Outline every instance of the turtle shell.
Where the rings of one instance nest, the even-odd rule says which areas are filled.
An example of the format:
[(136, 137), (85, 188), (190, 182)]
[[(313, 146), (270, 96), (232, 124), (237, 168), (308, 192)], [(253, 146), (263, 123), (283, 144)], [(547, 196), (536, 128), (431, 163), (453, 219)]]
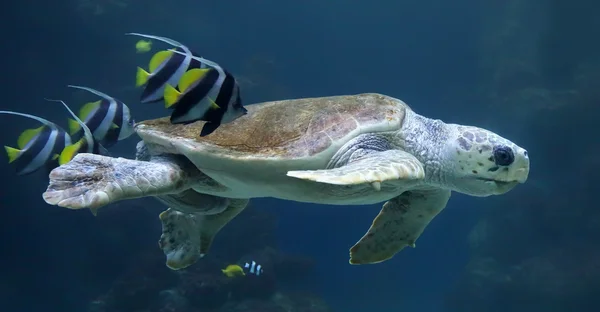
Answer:
[(192, 153), (210, 154), (222, 158), (261, 158), (294, 159), (311, 157), (329, 151), (331, 155), (345, 143), (360, 134), (367, 133), (393, 131), (400, 129), (405, 116), (406, 104), (397, 99), (379, 94), (360, 94), (356, 95), (296, 99), (268, 102), (247, 106), (248, 114), (232, 122), (222, 125), (213, 133), (204, 137), (199, 137), (204, 121), (187, 124), (171, 124), (168, 117), (140, 122), (136, 126), (136, 131), (144, 141), (160, 145), (176, 154), (169, 146), (188, 156)]

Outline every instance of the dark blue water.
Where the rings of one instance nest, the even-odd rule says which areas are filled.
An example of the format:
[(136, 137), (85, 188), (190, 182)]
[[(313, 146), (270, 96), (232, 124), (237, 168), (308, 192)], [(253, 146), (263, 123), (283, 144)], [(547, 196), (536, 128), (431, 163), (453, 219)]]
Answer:
[[(150, 54), (135, 54), (136, 38), (124, 36), (127, 31), (161, 35), (183, 42), (205, 57), (223, 65), (240, 79), (245, 104), (275, 100), (373, 92), (400, 98), (422, 115), (450, 122), (484, 127), (512, 140), (529, 150), (533, 166), (527, 183), (504, 195), (478, 199), (455, 193), (444, 211), (429, 225), (413, 249), (406, 249), (387, 262), (355, 267), (348, 264), (348, 249), (365, 233), (382, 206), (325, 206), (269, 199), (254, 199), (249, 209), (215, 241), (215, 260), (219, 265), (235, 261), (255, 237), (262, 237), (280, 253), (311, 259), (313, 265), (302, 278), (281, 278), (277, 291), (310, 293), (320, 298), (334, 311), (597, 311), (600, 285), (600, 255), (595, 238), (600, 236), (600, 216), (593, 196), (598, 190), (600, 142), (596, 135), (600, 94), (600, 25), (595, 14), (599, 6), (591, 1), (496, 1), (487, 3), (472, 0), (444, 1), (212, 1), (72, 0), (60, 3), (31, 0), (4, 5), (0, 64), (3, 71), (1, 109), (27, 112), (66, 124), (64, 111), (58, 104), (44, 101), (43, 97), (60, 98), (75, 106), (92, 99), (65, 87), (69, 84), (86, 85), (109, 93), (128, 103), (137, 121), (167, 115), (161, 104), (138, 104), (139, 90), (134, 87), (135, 66), (146, 67)], [(150, 277), (172, 274), (165, 266), (151, 264), (164, 258), (156, 245), (161, 229), (157, 216), (165, 207), (151, 198), (121, 202), (102, 209), (96, 218), (87, 211), (73, 211), (46, 204), (41, 197), (49, 179), (43, 172), (19, 177), (4, 157), (0, 160), (1, 184), (0, 303), (2, 311), (88, 311), (89, 302), (108, 292), (133, 267), (152, 267), (142, 271)], [(37, 124), (18, 117), (0, 116), (0, 141), (13, 147), (20, 132)], [(134, 136), (110, 149), (115, 156), (133, 158), (138, 138)], [(268, 216), (272, 229), (243, 225), (254, 221), (253, 212)], [(296, 264), (281, 269), (290, 273), (301, 269)], [(158, 279), (157, 288), (168, 288), (167, 282)]]

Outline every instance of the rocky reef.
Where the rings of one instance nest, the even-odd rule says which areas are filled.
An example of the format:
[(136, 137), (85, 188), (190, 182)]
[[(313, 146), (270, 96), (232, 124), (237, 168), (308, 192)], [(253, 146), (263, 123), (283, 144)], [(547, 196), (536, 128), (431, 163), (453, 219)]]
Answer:
[[(283, 290), (283, 285), (296, 282), (310, 276), (314, 268), (312, 259), (299, 255), (291, 255), (280, 252), (276, 247), (275, 236), (276, 220), (272, 215), (250, 208), (245, 211), (227, 226), (227, 230), (220, 233), (210, 254), (193, 265), (183, 270), (175, 271), (169, 270), (164, 263), (164, 257), (158, 249), (149, 251), (139, 257), (113, 284), (109, 290), (90, 303), (89, 312), (129, 312), (133, 311), (156, 312), (234, 312), (238, 311), (251, 312), (325, 312), (330, 311), (326, 303), (316, 295), (308, 293), (289, 293)], [(227, 277), (220, 270), (242, 258), (255, 259), (265, 266), (265, 274), (259, 276), (249, 276)]]

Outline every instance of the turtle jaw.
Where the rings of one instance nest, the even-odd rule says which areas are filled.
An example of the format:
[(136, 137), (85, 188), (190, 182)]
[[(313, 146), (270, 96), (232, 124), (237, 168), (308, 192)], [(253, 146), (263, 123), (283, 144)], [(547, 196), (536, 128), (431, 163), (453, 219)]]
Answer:
[(458, 192), (477, 197), (485, 197), (493, 195), (501, 195), (507, 193), (519, 184), (524, 182), (516, 180), (508, 180), (489, 178), (468, 175), (453, 181), (451, 189)]
[(525, 181), (519, 181), (515, 180), (511, 181), (506, 181), (477, 177), (476, 179), (481, 181), (486, 184), (490, 185), (490, 188), (494, 190), (492, 194), (493, 195), (500, 195), (506, 193), (511, 190), (517, 185), (524, 182)]

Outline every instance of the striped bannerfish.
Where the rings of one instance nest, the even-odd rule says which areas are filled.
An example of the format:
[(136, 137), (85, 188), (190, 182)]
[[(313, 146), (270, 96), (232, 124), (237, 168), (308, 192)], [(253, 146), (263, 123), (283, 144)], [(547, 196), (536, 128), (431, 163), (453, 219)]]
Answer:
[(92, 132), (87, 126), (68, 106), (64, 101), (60, 100), (46, 99), (47, 101), (60, 102), (68, 111), (72, 116), (80, 125), (84, 133), (82, 137), (76, 142), (71, 144), (66, 145), (59, 155), (59, 164), (62, 165), (67, 163), (73, 159), (78, 153), (88, 153), (102, 155), (109, 155), (108, 151), (96, 140)]
[(206, 136), (213, 132), (222, 124), (228, 123), (246, 114), (248, 110), (243, 107), (239, 85), (233, 75), (216, 63), (200, 57), (192, 56), (192, 58), (208, 66), (207, 68), (191, 69), (184, 74), (178, 84), (179, 91), (169, 84), (165, 89), (165, 106), (174, 110), (170, 117), (171, 123), (189, 123), (201, 120), (206, 122), (201, 131), (200, 136)]
[(159, 51), (151, 58), (148, 71), (138, 67), (136, 77), (136, 87), (145, 86), (140, 99), (141, 103), (148, 103), (162, 101), (166, 85), (176, 85), (187, 70), (195, 68), (207, 67), (198, 61), (192, 58), (193, 54), (191, 50), (185, 46), (169, 38), (138, 33), (128, 33), (125, 35), (131, 35), (158, 40), (177, 46), (176, 50), (182, 53), (182, 55), (169, 50)]
[[(127, 33), (127, 35), (134, 35), (162, 41), (176, 48), (159, 52), (151, 59), (149, 73), (139, 68), (136, 77), (136, 85), (147, 85), (141, 97), (144, 102), (146, 91), (154, 94), (152, 98), (157, 100), (164, 99), (166, 107), (173, 109), (171, 116), (171, 123), (191, 123), (199, 120), (207, 121), (199, 136), (206, 136), (213, 132), (222, 124), (230, 122), (246, 114), (247, 110), (243, 107), (238, 83), (232, 74), (223, 69), (219, 64), (195, 55), (190, 49), (178, 42), (169, 38), (137, 33)], [(161, 97), (155, 94), (155, 90), (165, 90)], [(156, 78), (156, 83), (150, 88), (151, 79), (154, 79), (155, 75), (161, 79)], [(179, 87), (178, 91), (175, 86)]]
[[(73, 85), (68, 85), (68, 87), (84, 90), (101, 97), (101, 100), (83, 105), (78, 116), (92, 132), (98, 143), (105, 147), (111, 147), (117, 142), (131, 136), (134, 132), (134, 120), (131, 116), (130, 110), (126, 104), (106, 94), (91, 88)], [(81, 134), (81, 127), (80, 123), (73, 119), (69, 119), (69, 124), (70, 134), (73, 135), (79, 132)]]
[(71, 137), (66, 131), (54, 123), (40, 117), (28, 114), (10, 111), (0, 111), (0, 113), (20, 116), (33, 119), (43, 124), (40, 128), (29, 129), (22, 132), (17, 141), (17, 149), (6, 145), (5, 149), (9, 159), (9, 163), (16, 165), (17, 174), (24, 175), (32, 173), (43, 167), (45, 167), (48, 172), (55, 168), (59, 165), (58, 160), (60, 153), (66, 146), (71, 144)]
[[(47, 101), (60, 102), (68, 111), (71, 114), (75, 121), (79, 123), (81, 128), (83, 131), (83, 137), (76, 142), (68, 145), (63, 149), (59, 156), (59, 164), (62, 165), (67, 163), (73, 159), (78, 153), (89, 153), (103, 155), (109, 155), (108, 151), (96, 140), (92, 132), (87, 126), (68, 106), (64, 101), (60, 100), (46, 99)], [(94, 216), (97, 216), (98, 208), (89, 207), (89, 209)]]

